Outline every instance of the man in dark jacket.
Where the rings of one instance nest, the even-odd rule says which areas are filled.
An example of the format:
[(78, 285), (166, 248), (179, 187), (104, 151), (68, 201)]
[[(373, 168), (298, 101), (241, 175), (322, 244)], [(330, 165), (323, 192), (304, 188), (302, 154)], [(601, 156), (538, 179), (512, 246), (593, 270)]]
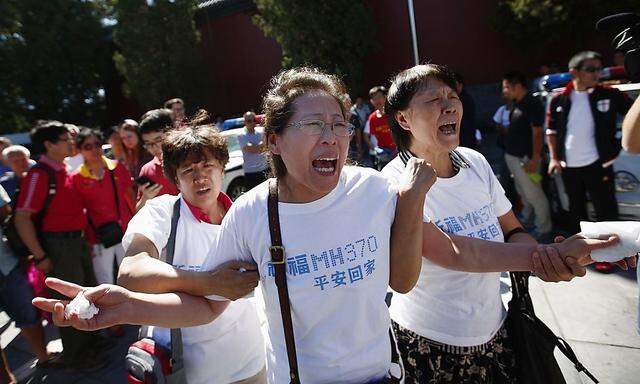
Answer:
[[(618, 208), (615, 194), (613, 164), (621, 149), (620, 141), (616, 136), (616, 126), (618, 115), (625, 115), (633, 102), (619, 90), (598, 85), (602, 63), (600, 54), (592, 51), (585, 51), (574, 55), (569, 62), (569, 69), (573, 79), (563, 92), (553, 97), (549, 105), (547, 116), (547, 135), (551, 160), (548, 169), (549, 174), (560, 171), (568, 194), (571, 219), (570, 233), (579, 232), (579, 222), (587, 219), (586, 195), (588, 191), (596, 213), (597, 221), (618, 220)], [(596, 268), (603, 271), (611, 267), (598, 262)]]

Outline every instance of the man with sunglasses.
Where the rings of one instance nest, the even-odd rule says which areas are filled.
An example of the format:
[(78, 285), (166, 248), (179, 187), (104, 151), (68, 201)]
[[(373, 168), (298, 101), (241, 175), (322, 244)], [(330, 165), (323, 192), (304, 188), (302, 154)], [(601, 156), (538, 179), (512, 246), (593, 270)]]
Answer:
[(264, 147), (264, 134), (256, 131), (256, 117), (254, 112), (249, 111), (244, 114), (245, 129), (245, 133), (237, 137), (243, 154), (243, 165), (246, 189), (249, 190), (258, 185), (266, 179), (267, 162), (263, 153)]
[[(547, 115), (547, 134), (550, 156), (548, 173), (561, 172), (569, 200), (571, 233), (579, 232), (579, 221), (587, 220), (586, 193), (588, 192), (595, 209), (598, 221), (618, 220), (618, 208), (615, 194), (613, 164), (621, 149), (621, 142), (616, 136), (617, 115), (625, 115), (632, 105), (632, 100), (619, 90), (598, 85), (602, 68), (601, 54), (591, 51), (584, 51), (574, 55), (569, 62), (569, 70), (573, 79), (562, 92), (551, 99)], [(611, 265), (604, 263), (596, 263), (596, 269), (605, 272), (611, 270)]]

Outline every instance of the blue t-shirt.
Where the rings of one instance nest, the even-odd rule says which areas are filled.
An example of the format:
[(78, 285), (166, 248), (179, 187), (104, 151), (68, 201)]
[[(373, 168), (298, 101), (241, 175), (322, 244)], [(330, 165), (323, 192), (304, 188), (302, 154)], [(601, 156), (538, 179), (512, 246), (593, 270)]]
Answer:
[(263, 153), (250, 153), (244, 150), (244, 147), (249, 143), (256, 145), (263, 141), (263, 134), (258, 132), (250, 133), (246, 132), (245, 134), (238, 136), (238, 140), (243, 153), (243, 168), (246, 173), (254, 173), (264, 171), (267, 167), (266, 159)]

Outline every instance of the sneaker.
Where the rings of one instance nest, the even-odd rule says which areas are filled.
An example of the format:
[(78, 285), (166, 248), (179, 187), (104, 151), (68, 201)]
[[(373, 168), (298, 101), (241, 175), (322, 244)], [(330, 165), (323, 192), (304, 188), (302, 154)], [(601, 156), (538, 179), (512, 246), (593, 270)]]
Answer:
[(603, 273), (608, 273), (612, 272), (613, 268), (613, 266), (611, 263), (605, 262), (595, 262), (594, 265), (596, 271)]

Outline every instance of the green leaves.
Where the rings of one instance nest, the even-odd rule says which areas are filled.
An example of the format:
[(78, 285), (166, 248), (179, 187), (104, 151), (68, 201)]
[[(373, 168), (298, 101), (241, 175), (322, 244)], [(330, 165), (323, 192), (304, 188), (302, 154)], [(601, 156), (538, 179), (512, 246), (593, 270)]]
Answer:
[(108, 32), (100, 22), (105, 13), (100, 2), (90, 2), (79, 0), (5, 0), (0, 7), (0, 73), (0, 133), (27, 130), (36, 119), (48, 118), (82, 124), (94, 124), (101, 121), (104, 111), (102, 74), (108, 61)]
[(351, 90), (358, 92), (362, 84), (362, 59), (376, 47), (373, 42), (374, 24), (370, 10), (365, 6), (362, 0), (334, 0), (312, 1), (280, 0), (255, 0), (259, 13), (253, 17), (254, 23), (262, 29), (266, 36), (274, 38), (281, 46), (283, 53), (282, 67), (289, 67), (307, 64), (317, 66), (335, 74), (343, 76), (345, 81)]
[(640, 11), (640, 6), (637, 0), (620, 0), (612, 1), (590, 0), (500, 0), (497, 5), (495, 16), (491, 22), (494, 28), (508, 36), (518, 48), (523, 50), (542, 49), (559, 40), (565, 40), (569, 35), (574, 43), (576, 49), (583, 49), (586, 41), (595, 34), (595, 23), (599, 18), (618, 12)]
[(114, 30), (114, 39), (119, 48), (113, 58), (117, 68), (126, 80), (125, 91), (147, 109), (158, 108), (165, 100), (175, 97), (185, 98), (188, 106), (201, 104), (203, 94), (207, 84), (201, 59), (196, 50), (200, 38), (193, 21), (197, 3), (193, 0), (156, 0), (149, 5), (146, 0), (120, 0), (113, 3), (117, 24)]

